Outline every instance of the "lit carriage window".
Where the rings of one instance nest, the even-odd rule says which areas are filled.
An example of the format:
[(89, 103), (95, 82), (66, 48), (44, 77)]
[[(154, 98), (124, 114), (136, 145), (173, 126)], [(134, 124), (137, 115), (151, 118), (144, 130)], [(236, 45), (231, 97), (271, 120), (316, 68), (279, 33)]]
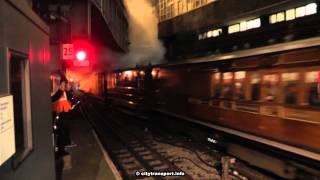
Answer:
[(215, 29), (204, 33), (199, 34), (198, 36), (198, 40), (202, 40), (207, 38), (211, 38), (219, 36), (222, 34), (222, 30), (220, 27), (219, 29)]
[(124, 80), (127, 81), (131, 81), (133, 78), (133, 74), (134, 76), (133, 71), (125, 71), (123, 74)]
[(277, 15), (275, 14), (271, 15), (269, 17), (269, 23), (272, 24), (277, 23)]
[(296, 8), (295, 12), (296, 16), (296, 18), (302, 17), (305, 16), (305, 6), (300, 7)]
[(213, 36), (213, 32), (212, 31), (208, 31), (207, 33), (207, 37), (210, 38)]
[(235, 24), (228, 27), (228, 33), (230, 34), (235, 33), (240, 31), (240, 24)]
[(269, 23), (272, 24), (284, 21), (284, 20), (288, 21), (293, 20), (297, 18), (303, 17), (309, 15), (316, 14), (317, 12), (317, 5), (316, 3), (313, 3), (293, 9), (286, 10), (285, 12), (279, 12), (275, 14), (270, 15), (269, 18)]
[(283, 95), (284, 93), (284, 100), (285, 104), (297, 104), (298, 88), (299, 73), (294, 72), (292, 73), (283, 73), (281, 76), (282, 81), (284, 84)]
[(305, 76), (305, 82), (308, 83), (317, 83), (318, 73), (318, 71), (309, 71), (311, 72), (307, 72)]
[(261, 27), (261, 20), (260, 18), (256, 18), (256, 19), (251, 20), (239, 23), (240, 24), (235, 24), (228, 27), (228, 33), (230, 34), (242, 31), (244, 31), (252, 29)]
[(306, 73), (305, 80), (307, 87), (309, 87), (307, 90), (307, 100), (309, 104), (309, 105), (314, 106), (320, 106), (320, 71), (311, 71)]
[(216, 37), (221, 35), (222, 33), (222, 29), (220, 28), (221, 29), (217, 29), (213, 31), (213, 37)]
[(244, 71), (238, 71), (240, 72), (235, 72), (235, 95), (236, 99), (243, 100), (245, 99), (245, 94), (244, 83), (246, 76), (246, 72)]
[(236, 72), (235, 75), (235, 79), (238, 80), (244, 80), (246, 77), (246, 72), (244, 71), (238, 71), (240, 72)]
[(251, 85), (251, 99), (252, 101), (256, 101), (260, 100), (261, 85), (260, 81), (261, 83), (261, 79), (259, 75), (260, 74), (252, 74), (251, 77), (250, 81)]
[(265, 96), (265, 100), (268, 101), (272, 102), (276, 101), (277, 98), (278, 84), (279, 79), (278, 75), (274, 74), (268, 74), (270, 75), (265, 75), (263, 79), (265, 87), (266, 92)]
[(295, 19), (295, 9), (289, 9), (291, 10), (287, 10), (286, 13), (286, 21), (289, 21)]
[(241, 22), (240, 25), (240, 31), (246, 31), (247, 29), (247, 22)]
[(279, 12), (279, 14), (278, 12), (276, 16), (277, 18), (277, 22), (281, 22), (285, 20), (285, 13), (283, 12)]
[(221, 78), (221, 73), (215, 73), (214, 78), (215, 76), (215, 81), (218, 82), (220, 82)]
[(202, 35), (203, 39), (206, 39), (207, 37), (207, 33), (203, 33)]
[(285, 12), (278, 12), (278, 13), (270, 15), (269, 19), (269, 23), (272, 24), (280, 22), (283, 22), (285, 19)]
[(310, 15), (318, 13), (317, 12), (317, 4), (315, 3), (310, 3), (312, 4), (308, 4), (306, 7), (306, 15)]
[(247, 27), (248, 31), (250, 29), (258, 28), (261, 27), (261, 22), (260, 18), (256, 18), (258, 19), (254, 19), (247, 22)]
[(227, 73), (223, 73), (223, 82), (224, 84), (228, 84), (232, 82), (233, 77), (233, 73), (231, 72), (225, 72)]
[(222, 96), (223, 98), (232, 99), (233, 95), (233, 85), (232, 87), (233, 73), (231, 72), (226, 72), (228, 73), (223, 73), (223, 79)]

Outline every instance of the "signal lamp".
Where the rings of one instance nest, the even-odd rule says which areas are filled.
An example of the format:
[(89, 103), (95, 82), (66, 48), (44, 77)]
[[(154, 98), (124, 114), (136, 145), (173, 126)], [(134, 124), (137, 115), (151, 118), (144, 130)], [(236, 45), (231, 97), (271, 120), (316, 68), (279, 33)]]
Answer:
[(76, 59), (79, 61), (84, 61), (86, 59), (87, 55), (85, 51), (80, 51), (76, 53)]

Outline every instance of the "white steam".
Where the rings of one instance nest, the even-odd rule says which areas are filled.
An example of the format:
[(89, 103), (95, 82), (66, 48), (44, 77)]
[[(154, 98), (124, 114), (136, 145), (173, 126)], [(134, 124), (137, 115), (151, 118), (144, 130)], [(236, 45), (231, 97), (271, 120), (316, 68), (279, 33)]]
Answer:
[(126, 5), (129, 17), (129, 39), (130, 43), (129, 47), (129, 51), (121, 60), (121, 67), (133, 67), (137, 65), (145, 65), (150, 63), (153, 64), (158, 64), (164, 59), (165, 49), (162, 44), (158, 38), (158, 21), (156, 9), (150, 2), (150, 0), (125, 0), (125, 5)]

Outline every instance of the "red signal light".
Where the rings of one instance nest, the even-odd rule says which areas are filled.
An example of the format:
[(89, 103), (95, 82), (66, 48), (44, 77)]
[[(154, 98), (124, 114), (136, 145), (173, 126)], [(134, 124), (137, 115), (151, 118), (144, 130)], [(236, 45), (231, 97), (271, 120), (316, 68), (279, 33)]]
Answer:
[(95, 48), (91, 42), (87, 40), (74, 40), (72, 44), (73, 44), (74, 51), (73, 58), (73, 67), (78, 68), (84, 67), (87, 68), (92, 67), (96, 65), (96, 53)]
[(76, 54), (76, 59), (79, 61), (84, 61), (86, 59), (87, 55), (88, 54), (84, 51), (78, 51)]

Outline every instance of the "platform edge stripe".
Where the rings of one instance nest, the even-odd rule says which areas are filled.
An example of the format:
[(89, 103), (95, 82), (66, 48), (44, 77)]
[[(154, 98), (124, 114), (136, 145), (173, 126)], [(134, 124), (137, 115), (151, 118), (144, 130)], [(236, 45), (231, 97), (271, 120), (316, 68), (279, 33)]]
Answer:
[(252, 140), (261, 143), (280, 149), (289, 152), (299, 155), (318, 161), (320, 161), (320, 154), (306, 150), (296, 147), (288, 145), (274, 141), (264, 138), (256, 136), (242, 132), (232, 129), (227, 128), (220, 126), (207, 123), (195, 120), (195, 119), (169, 112), (164, 110), (158, 109), (153, 109), (156, 111), (176, 117), (184, 119), (188, 121), (196, 123), (219, 130), (224, 132), (242, 137), (246, 139)]
[(116, 167), (112, 161), (110, 157), (103, 147), (95, 131), (93, 129), (92, 132), (94, 136), (98, 143), (99, 147), (101, 150), (103, 154), (104, 158), (106, 162), (110, 168), (116, 179), (117, 180), (123, 180), (123, 179), (120, 174)]

